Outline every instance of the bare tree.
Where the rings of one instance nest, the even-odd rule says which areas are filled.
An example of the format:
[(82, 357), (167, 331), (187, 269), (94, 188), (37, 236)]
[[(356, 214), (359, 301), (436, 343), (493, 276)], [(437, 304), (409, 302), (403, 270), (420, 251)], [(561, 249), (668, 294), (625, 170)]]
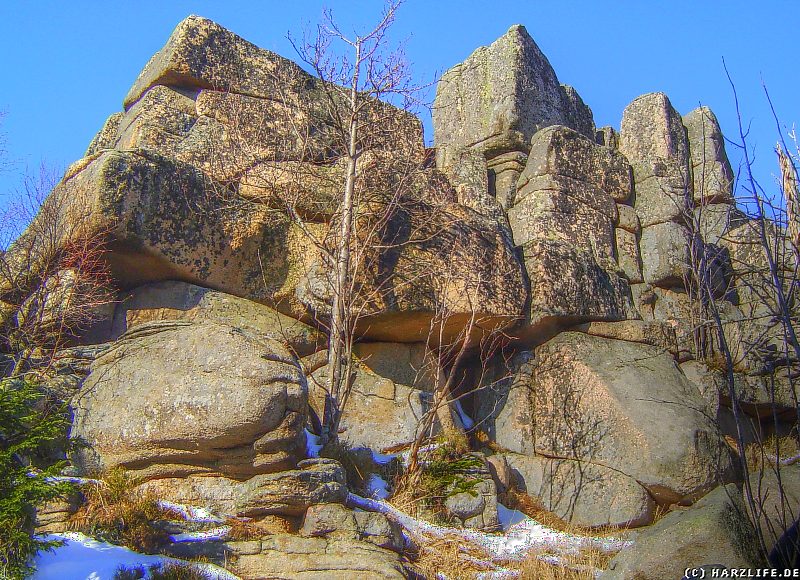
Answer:
[(42, 373), (58, 351), (71, 344), (93, 325), (113, 299), (110, 271), (105, 259), (106, 249), (104, 232), (92, 232), (88, 207), (78, 211), (64, 195), (49, 195), (57, 181), (57, 173), (43, 164), (36, 174), (25, 176), (21, 188), (0, 215), (0, 244), (5, 251), (0, 254), (0, 350), (11, 360), (4, 373), (14, 376), (27, 371), (34, 365)]
[[(774, 564), (800, 551), (796, 544), (769, 551), (794, 526), (800, 514), (795, 512), (789, 497), (785, 494), (782, 470), (797, 458), (783, 456), (796, 451), (800, 410), (796, 383), (800, 370), (800, 345), (796, 331), (798, 278), (797, 171), (795, 159), (782, 136), (776, 149), (780, 174), (777, 193), (771, 193), (758, 182), (752, 171), (753, 155), (734, 84), (729, 74), (738, 120), (738, 133), (729, 143), (741, 152), (743, 160), (738, 172), (736, 201), (742, 210), (734, 209), (717, 244), (706, 243), (704, 227), (706, 207), (702, 203), (696, 207), (688, 203), (683, 215), (691, 233), (690, 256), (686, 285), (691, 298), (695, 356), (717, 371), (720, 378), (720, 397), (732, 411), (734, 434), (733, 444), (749, 519), (753, 524), (760, 555)], [(745, 380), (757, 380), (766, 392), (761, 394), (762, 400), (753, 401), (745, 388)], [(779, 436), (786, 431), (786, 408), (794, 407), (789, 436), (793, 444)], [(763, 486), (767, 478), (775, 478), (777, 491)], [(719, 275), (729, 260), (730, 278)], [(723, 256), (722, 246), (737, 249)]]
[(464, 261), (464, 254), (480, 252), (480, 248), (469, 244), (469, 236), (454, 237), (442, 236), (451, 249), (438, 264), (424, 264), (423, 269), (429, 272), (426, 279), (437, 295), (444, 298), (436, 303), (427, 333), (425, 364), (417, 372), (434, 377), (434, 388), (427, 408), (418, 421), (415, 438), (410, 448), (407, 476), (412, 478), (420, 468), (419, 454), (424, 443), (432, 437), (437, 422), (443, 437), (448, 440), (465, 439), (465, 432), (478, 426), (464, 411), (462, 402), (508, 377), (493, 367), (502, 366), (507, 372), (508, 366), (499, 355), (510, 341), (509, 336), (503, 332), (503, 324), (487, 316), (481, 315), (480, 290), (484, 282), (484, 273), (476, 271), (470, 279), (464, 279), (457, 269)]
[(403, 292), (412, 289), (419, 274), (396, 267), (405, 249), (422, 244), (448, 227), (449, 219), (443, 208), (456, 197), (446, 178), (427, 167), (421, 124), (412, 111), (425, 87), (414, 86), (402, 48), (392, 48), (388, 34), (401, 1), (387, 1), (378, 24), (366, 34), (346, 35), (327, 10), (322, 23), (301, 39), (291, 39), (295, 50), (312, 75), (287, 60), (274, 67), (267, 91), (272, 98), (256, 98), (225, 91), (231, 79), (220, 79), (217, 88), (200, 96), (224, 127), (223, 134), (209, 140), (206, 157), (198, 164), (223, 186), (214, 191), (233, 205), (247, 205), (247, 211), (266, 212), (287, 226), (291, 243), (305, 247), (301, 264), (293, 264), (293, 280), (302, 288), (302, 300), (295, 294), (281, 297), (277, 307), (324, 328), (328, 334), (326, 383), (318, 385), (327, 394), (321, 421), (323, 442), (335, 440), (352, 385), (353, 345), (370, 327), (373, 314), (397, 309)]

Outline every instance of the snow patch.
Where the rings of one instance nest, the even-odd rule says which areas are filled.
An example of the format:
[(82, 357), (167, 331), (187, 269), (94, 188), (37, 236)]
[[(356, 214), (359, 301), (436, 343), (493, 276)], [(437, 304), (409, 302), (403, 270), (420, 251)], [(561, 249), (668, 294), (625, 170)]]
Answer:
[(179, 513), (185, 521), (199, 523), (224, 523), (224, 519), (215, 515), (209, 509), (160, 500), (158, 503), (159, 507)]
[(513, 525), (522, 522), (526, 519), (531, 519), (520, 511), (510, 509), (499, 503), (497, 504), (498, 518), (502, 530), (506, 531)]
[(780, 458), (776, 455), (766, 455), (766, 459), (775, 465), (786, 466), (791, 465), (799, 461), (800, 461), (800, 454), (785, 458)]
[(321, 437), (317, 436), (312, 433), (307, 429), (305, 429), (306, 439), (306, 453), (307, 457), (312, 458), (317, 458), (323, 447), (321, 443)]
[(473, 419), (465, 412), (461, 404), (461, 400), (454, 400), (454, 407), (465, 429), (469, 430), (474, 427), (475, 423)]
[(386, 454), (373, 450), (371, 450), (373, 462), (379, 465), (387, 465), (399, 456), (396, 454)]
[[(49, 551), (40, 552), (35, 559), (36, 572), (32, 576), (32, 580), (112, 580), (117, 569), (122, 566), (129, 567), (148, 566), (171, 563), (188, 563), (181, 560), (158, 555), (139, 554), (127, 548), (98, 541), (76, 532), (47, 534), (43, 539), (63, 541), (64, 545)], [(190, 563), (214, 580), (240, 580), (237, 576), (220, 567), (205, 563)]]
[[(442, 446), (440, 443), (433, 443), (427, 445), (421, 446), (418, 451), (418, 456), (420, 459), (420, 463), (424, 465), (425, 463), (423, 456), (424, 454), (434, 450)], [(411, 449), (407, 449), (402, 452), (400, 456), (405, 467), (408, 467), (410, 459)]]
[(366, 493), (368, 497), (375, 499), (386, 500), (390, 495), (388, 483), (380, 476), (372, 472), (368, 477), (365, 484)]
[[(50, 476), (45, 478), (45, 482), (52, 483), (68, 482), (80, 485), (89, 485), (87, 484), (103, 485), (103, 482), (101, 480), (89, 478), (70, 476), (65, 476)], [(29, 474), (34, 476), (34, 473)]]
[(187, 532), (170, 536), (171, 541), (179, 543), (198, 542), (216, 540), (222, 540), (226, 538), (231, 529), (231, 526), (220, 526), (205, 531)]
[(431, 535), (438, 538), (449, 537), (457, 537), (482, 549), (494, 560), (521, 560), (531, 552), (554, 552), (559, 555), (577, 555), (583, 550), (591, 548), (607, 553), (616, 552), (630, 545), (630, 541), (609, 537), (581, 536), (555, 530), (526, 517), (517, 523), (510, 524), (505, 534), (501, 535), (471, 530), (439, 526), (409, 516), (384, 501), (364, 498), (351, 493), (347, 498), (347, 505), (385, 514), (406, 529), (411, 536)]

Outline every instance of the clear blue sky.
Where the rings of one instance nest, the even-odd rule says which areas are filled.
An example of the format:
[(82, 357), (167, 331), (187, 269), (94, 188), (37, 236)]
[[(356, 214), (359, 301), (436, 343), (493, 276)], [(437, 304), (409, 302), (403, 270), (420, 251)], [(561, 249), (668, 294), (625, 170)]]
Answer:
[[(618, 127), (623, 109), (636, 95), (663, 90), (682, 114), (702, 103), (712, 107), (729, 137), (736, 131), (732, 95), (721, 64), (723, 55), (736, 81), (747, 122), (752, 122), (752, 144), (758, 146), (757, 176), (769, 185), (776, 170), (772, 151), (777, 129), (768, 112), (760, 83), (764, 77), (785, 126), (800, 120), (797, 102), (800, 74), (797, 67), (800, 2), (796, 0), (728, 1), (547, 1), (408, 0), (399, 13), (394, 33), (398, 39), (409, 37), (407, 52), (419, 79), (427, 79), (461, 61), (479, 46), (491, 43), (514, 23), (523, 23), (552, 63), (561, 82), (574, 85), (594, 112), (596, 124)], [(63, 167), (80, 157), (107, 116), (121, 108), (122, 99), (148, 58), (162, 46), (177, 23), (191, 13), (211, 18), (258, 45), (290, 57), (294, 56), (286, 38), (287, 31), (299, 32), (304, 22), (318, 22), (323, 5), (331, 7), (340, 21), (357, 26), (373, 22), (382, 3), (377, 0), (215, 1), (179, 1), (91, 2), (87, 0), (14, 2), (7, 0), (0, 5), (0, 69), (2, 73), (0, 108), (8, 113), (0, 126), (8, 141), (9, 154), (20, 170), (43, 161)], [(11, 191), (19, 180), (18, 172), (0, 176), (0, 194)], [(426, 132), (430, 137), (430, 122), (425, 118)], [(733, 164), (738, 156), (728, 147)]]

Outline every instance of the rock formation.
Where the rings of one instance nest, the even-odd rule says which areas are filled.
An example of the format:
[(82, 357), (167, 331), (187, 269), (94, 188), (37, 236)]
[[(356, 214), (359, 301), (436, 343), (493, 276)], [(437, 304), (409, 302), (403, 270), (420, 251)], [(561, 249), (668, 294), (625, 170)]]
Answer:
[[(358, 283), (367, 300), (340, 439), (352, 447), (390, 453), (412, 442), (443, 371), (430, 366), (433, 321), (443, 310), (450, 314), (439, 338), (457, 335), (474, 316), (487, 336), (503, 331), (503, 353), (487, 358), (475, 342), (456, 370), (459, 421), (474, 441), (490, 441), (492, 474), (501, 463), (508, 475), (493, 481), (482, 466), (479, 494), (457, 493), (444, 503), (462, 526), (493, 527), (497, 525), (497, 491), (512, 485), (564, 519), (581, 526), (648, 526), (659, 509), (697, 504), (664, 517), (614, 560), (608, 578), (673, 574), (673, 553), (660, 540), (680, 536), (690, 564), (749, 565), (753, 558), (736, 543), (751, 531), (731, 514), (742, 512), (736, 485), (719, 486), (737, 478), (724, 437), (733, 433), (719, 365), (697, 347), (698, 310), (689, 279), (699, 251), (709, 259), (726, 336), (737, 356), (734, 372), (753, 426), (777, 408), (785, 419), (773, 429), (788, 431), (794, 420), (790, 372), (778, 376), (777, 398), (765, 384), (781, 338), (756, 298), (755, 266), (766, 265), (752, 239), (759, 234), (732, 199), (733, 178), (718, 121), (706, 106), (681, 116), (661, 92), (638, 97), (623, 112), (619, 131), (595, 128), (591, 111), (571, 86), (563, 85), (524, 27), (518, 25), (444, 74), (437, 88), (433, 117), (436, 168), (426, 162), (420, 120), (387, 105), (403, 136), (379, 145), (387, 157), (367, 160), (364, 171), (378, 173), (391, 155), (409, 156), (420, 170), (405, 194), (415, 208), (386, 225), (383, 239), (392, 242)], [(354, 512), (343, 505), (351, 482), (339, 461), (310, 457), (309, 434), (325, 403), (325, 324), (331, 301), (325, 259), (293, 221), (262, 196), (258, 182), (291, 188), (282, 176), (307, 172), (299, 188), (301, 214), (311, 228), (335, 223), (339, 192), (329, 181), (343, 171), (319, 107), (313, 108), (321, 83), (282, 57), (256, 47), (210, 21), (192, 16), (181, 22), (163, 49), (149, 61), (125, 99), (47, 200), (65, 221), (85, 215), (83, 232), (57, 231), (61, 245), (86, 232), (104, 235), (118, 299), (103, 336), (83, 341), (101, 345), (55, 378), (74, 409), (72, 436), (85, 442), (73, 465), (83, 471), (124, 466), (167, 500), (209, 506), (235, 516), (304, 518), (299, 534), (277, 534), (257, 542), (229, 542), (242, 578), (261, 578), (280, 573), (299, 578), (409, 577), (397, 528), (382, 516)], [(313, 129), (317, 157), (287, 146), (281, 119), (286, 114)], [(21, 302), (8, 288), (0, 288), (0, 305)], [(278, 95), (275, 77), (286, 79)]]

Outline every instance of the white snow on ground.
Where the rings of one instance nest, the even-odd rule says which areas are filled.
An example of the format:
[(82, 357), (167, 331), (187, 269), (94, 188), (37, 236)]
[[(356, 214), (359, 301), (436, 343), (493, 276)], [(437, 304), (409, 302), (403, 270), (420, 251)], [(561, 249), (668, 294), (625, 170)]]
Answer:
[[(421, 446), (418, 451), (418, 455), (420, 458), (420, 463), (425, 465), (424, 455), (429, 452), (441, 447), (441, 443), (433, 443), (427, 445)], [(400, 456), (403, 462), (404, 466), (408, 467), (410, 459), (411, 449), (407, 449), (401, 452)]]
[(186, 532), (170, 536), (171, 541), (180, 543), (195, 542), (199, 542), (213, 540), (222, 540), (226, 538), (231, 529), (231, 526), (220, 526), (208, 530), (192, 532)]
[(509, 529), (512, 525), (517, 524), (525, 520), (530, 518), (518, 510), (512, 510), (499, 503), (497, 505), (499, 523), (502, 530), (505, 531)]
[(779, 464), (782, 466), (788, 466), (800, 461), (800, 454), (789, 457), (780, 459), (775, 455), (766, 455), (767, 460), (776, 465)]
[(454, 407), (465, 429), (470, 429), (474, 426), (474, 422), (470, 416), (465, 412), (459, 399), (454, 402)]
[[(438, 538), (457, 537), (482, 549), (494, 560), (521, 560), (531, 552), (546, 552), (560, 556), (577, 555), (583, 550), (591, 548), (607, 553), (615, 552), (631, 544), (631, 542), (611, 537), (602, 537), (582, 536), (558, 531), (543, 525), (527, 517), (515, 523), (510, 523), (504, 534), (492, 534), (478, 531), (438, 526), (409, 516), (384, 501), (365, 498), (348, 493), (347, 506), (383, 513), (398, 523), (412, 536), (428, 535)], [(507, 523), (514, 518), (504, 513)]]
[(185, 521), (200, 523), (222, 523), (226, 520), (213, 514), (209, 509), (202, 508), (160, 500), (158, 503), (159, 507), (179, 513)]
[(86, 478), (82, 477), (66, 476), (52, 476), (45, 478), (45, 481), (50, 482), (70, 482), (78, 485), (82, 485), (93, 484), (100, 485), (103, 483), (97, 479)]
[(307, 457), (312, 458), (319, 457), (319, 454), (323, 446), (320, 442), (320, 437), (312, 433), (307, 429), (305, 429), (306, 439), (306, 453)]
[[(142, 566), (148, 567), (155, 564), (176, 563), (185, 563), (184, 561), (163, 556), (138, 554), (126, 548), (98, 541), (76, 532), (49, 534), (43, 538), (49, 540), (62, 540), (66, 544), (53, 550), (39, 553), (35, 560), (36, 570), (31, 580), (112, 580), (117, 569), (121, 566), (129, 567)], [(206, 573), (212, 580), (240, 580), (237, 576), (218, 566), (204, 563), (191, 563), (196, 567)]]
[(389, 463), (397, 457), (397, 454), (385, 454), (371, 449), (373, 461), (377, 464), (381, 465), (385, 465)]
[(375, 499), (386, 500), (390, 495), (388, 483), (380, 476), (372, 472), (368, 477), (365, 483), (366, 493), (368, 497)]

